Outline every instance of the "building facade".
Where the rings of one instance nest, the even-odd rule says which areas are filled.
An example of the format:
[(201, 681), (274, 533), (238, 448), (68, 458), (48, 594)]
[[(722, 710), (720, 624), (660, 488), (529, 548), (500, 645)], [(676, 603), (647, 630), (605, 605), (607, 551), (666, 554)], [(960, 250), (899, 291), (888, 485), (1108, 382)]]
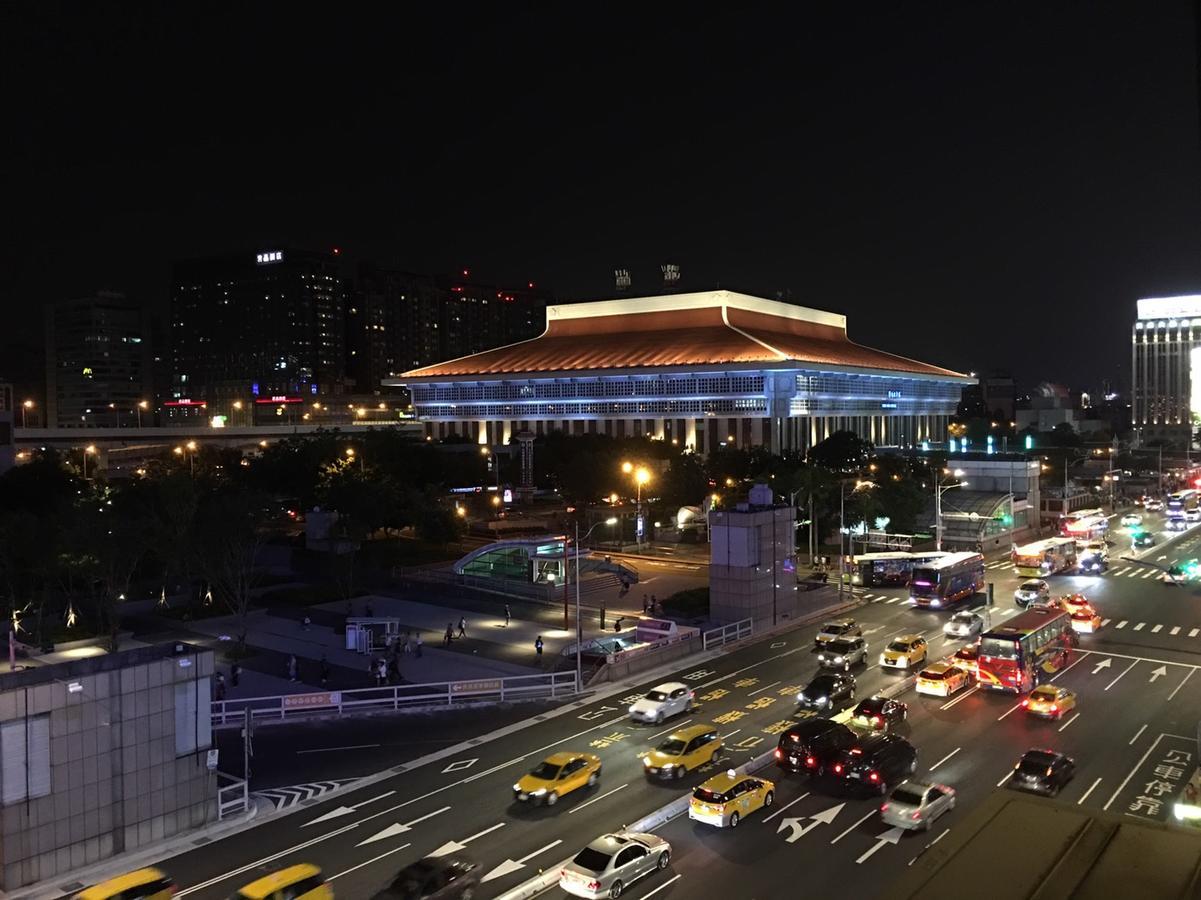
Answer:
[(163, 644), (0, 674), (0, 890), (9, 891), (81, 868), (124, 852), (151, 848), (174, 836), (217, 819), (217, 780), (209, 754), (212, 745), (210, 686), (213, 670), (213, 652), (185, 644)]
[(247, 404), (275, 405), (282, 402), (297, 403), (342, 394), (346, 388), (344, 287), (338, 255), (289, 249), (270, 249), (176, 263), (173, 268), (171, 335), (172, 339), (170, 409), (203, 408), (205, 416), (231, 416)]
[(347, 311), (348, 331), (348, 366), (360, 394), (378, 391), (385, 380), (394, 378), (405, 371), (538, 336), (543, 326), (548, 297), (531, 284), (519, 289), (476, 283), (466, 271), (453, 278), (421, 275), (365, 262), (358, 268), (358, 285)]
[(45, 319), (46, 357), (46, 422), (48, 426), (61, 428), (112, 427), (135, 424), (139, 404), (153, 397), (153, 358), (150, 343), (149, 317), (141, 305), (118, 293), (101, 291), (94, 295), (52, 304), (47, 307)]
[(849, 430), (880, 445), (910, 445), (942, 439), (969, 376), (852, 343), (847, 336), (844, 316), (725, 291), (549, 306), (544, 333), (534, 339), (416, 369), (385, 382), (409, 387), (414, 408), (431, 440), (457, 436), (490, 445), (507, 443), (520, 432), (602, 433), (616, 437), (639, 436), (668, 440), (704, 453), (723, 445), (768, 447), (774, 451), (807, 449), (839, 430)]
[(1182, 448), (1190, 441), (1194, 414), (1201, 413), (1201, 368), (1194, 373), (1195, 367), (1201, 366), (1201, 294), (1170, 297), (1137, 300), (1137, 317), (1132, 330), (1132, 392), (1131, 423), (1141, 442), (1158, 441)]

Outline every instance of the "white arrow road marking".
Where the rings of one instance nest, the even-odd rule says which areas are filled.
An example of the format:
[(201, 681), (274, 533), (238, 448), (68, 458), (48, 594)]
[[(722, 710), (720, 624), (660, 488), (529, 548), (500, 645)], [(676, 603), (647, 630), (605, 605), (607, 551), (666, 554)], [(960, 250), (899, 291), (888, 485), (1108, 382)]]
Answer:
[(904, 833), (902, 829), (894, 827), (883, 833), (877, 836), (876, 843), (856, 860), (856, 864), (861, 864), (873, 855), (886, 843), (896, 845)]
[(1111, 666), (1111, 658), (1106, 658), (1097, 663), (1093, 670), (1092, 674), (1098, 674), (1103, 668), (1107, 668)]
[(310, 825), (326, 821), (352, 813), (372, 802), (389, 797), (395, 793), (395, 791), (388, 791), (388, 792), (361, 802), (352, 807), (344, 806), (340, 806), (333, 810), (315, 819), (305, 823), (300, 827), (306, 827)]
[(361, 846), (401, 834), (410, 831), (414, 825), (440, 814), (451, 809), (450, 805), (403, 824), (397, 823), (389, 826), (355, 845)]
[(529, 860), (538, 855), (557, 846), (562, 843), (562, 839), (558, 839), (538, 849), (517, 860), (507, 859), (491, 870), (481, 879), (483, 883), (512, 873), (522, 869)]
[(1166, 666), (1160, 666), (1151, 673), (1149, 681), (1153, 683), (1160, 677), (1166, 676), (1167, 672)]
[(871, 629), (866, 629), (862, 631), (865, 636), (874, 634), (884, 630), (884, 626), (878, 626)]
[(430, 853), (429, 856), (434, 857), (439, 857), (448, 855), (452, 853), (460, 852), (469, 843), (496, 830), (505, 826), (506, 822), (500, 822), (486, 829), (460, 841), (449, 841)]
[(789, 843), (794, 843), (805, 834), (820, 824), (831, 824), (840, 811), (844, 808), (845, 804), (839, 804), (821, 812), (808, 816), (811, 821), (807, 825), (801, 826), (802, 818), (786, 818), (782, 820), (776, 832), (781, 833), (786, 828), (791, 828), (792, 832), (786, 840)]
[(764, 824), (782, 813), (792, 806), (809, 796), (809, 792), (805, 792), (805, 793), (779, 808), (774, 812), (764, 818), (761, 822)]

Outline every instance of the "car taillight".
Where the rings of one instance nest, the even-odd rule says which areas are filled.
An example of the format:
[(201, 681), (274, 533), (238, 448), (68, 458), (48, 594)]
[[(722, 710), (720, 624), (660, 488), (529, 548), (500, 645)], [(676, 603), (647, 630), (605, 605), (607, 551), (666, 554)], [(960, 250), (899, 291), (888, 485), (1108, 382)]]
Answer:
[(878, 772), (873, 771), (869, 773), (869, 780), (874, 783), (879, 782), (879, 776)]
[(843, 766), (839, 763), (834, 765), (834, 770), (835, 774), (841, 774), (843, 770)]
[(595, 891), (599, 891), (601, 887), (601, 883), (597, 879), (589, 882), (587, 886), (589, 890)]
[(873, 717), (874, 724), (879, 725), (881, 724), (883, 720), (881, 716), (877, 715)]
[(1021, 702), (1021, 706), (1026, 707), (1030, 706), (1029, 705), (1029, 700), (1024, 698)]
[(911, 819), (915, 820), (919, 820), (921, 816), (920, 810), (915, 810), (911, 815)]
[(807, 756), (805, 762), (806, 766), (811, 768), (816, 765), (816, 760), (814, 756)]
[(881, 805), (880, 810), (881, 813), (886, 812), (889, 807), (889, 805), (886, 801), (885, 803)]
[(783, 757), (783, 753), (781, 749), (777, 748), (775, 751), (775, 758), (779, 759)]
[(1051, 713), (1052, 712), (1057, 712), (1058, 708), (1057, 704), (1052, 704), (1050, 708)]

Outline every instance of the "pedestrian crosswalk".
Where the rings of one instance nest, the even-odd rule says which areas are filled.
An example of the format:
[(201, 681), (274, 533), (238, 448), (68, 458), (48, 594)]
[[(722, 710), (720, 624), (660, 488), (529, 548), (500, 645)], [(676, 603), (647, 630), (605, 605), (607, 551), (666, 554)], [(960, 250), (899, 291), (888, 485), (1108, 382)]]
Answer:
[(1006, 560), (999, 560), (985, 564), (985, 568), (991, 570), (1013, 570), (1014, 568), (1010, 561)]
[(1149, 579), (1163, 574), (1163, 570), (1157, 567), (1148, 565), (1146, 566), (1126, 566), (1112, 570), (1109, 574), (1113, 577), (1121, 577), (1145, 579)]

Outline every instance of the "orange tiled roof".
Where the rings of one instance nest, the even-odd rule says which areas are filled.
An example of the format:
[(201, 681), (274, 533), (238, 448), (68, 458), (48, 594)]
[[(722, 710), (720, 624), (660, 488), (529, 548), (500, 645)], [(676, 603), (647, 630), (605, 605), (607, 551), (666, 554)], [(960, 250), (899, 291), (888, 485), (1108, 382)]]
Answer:
[[(547, 331), (537, 338), (406, 372), (398, 380), (616, 370), (620, 369), (753, 363), (775, 364), (786, 362), (833, 365), (960, 378), (963, 374), (851, 343), (843, 327), (819, 321), (812, 321), (720, 303), (714, 305), (640, 312), (634, 305), (614, 314), (557, 318), (549, 311)], [(766, 307), (780, 306), (769, 301), (760, 301)]]

